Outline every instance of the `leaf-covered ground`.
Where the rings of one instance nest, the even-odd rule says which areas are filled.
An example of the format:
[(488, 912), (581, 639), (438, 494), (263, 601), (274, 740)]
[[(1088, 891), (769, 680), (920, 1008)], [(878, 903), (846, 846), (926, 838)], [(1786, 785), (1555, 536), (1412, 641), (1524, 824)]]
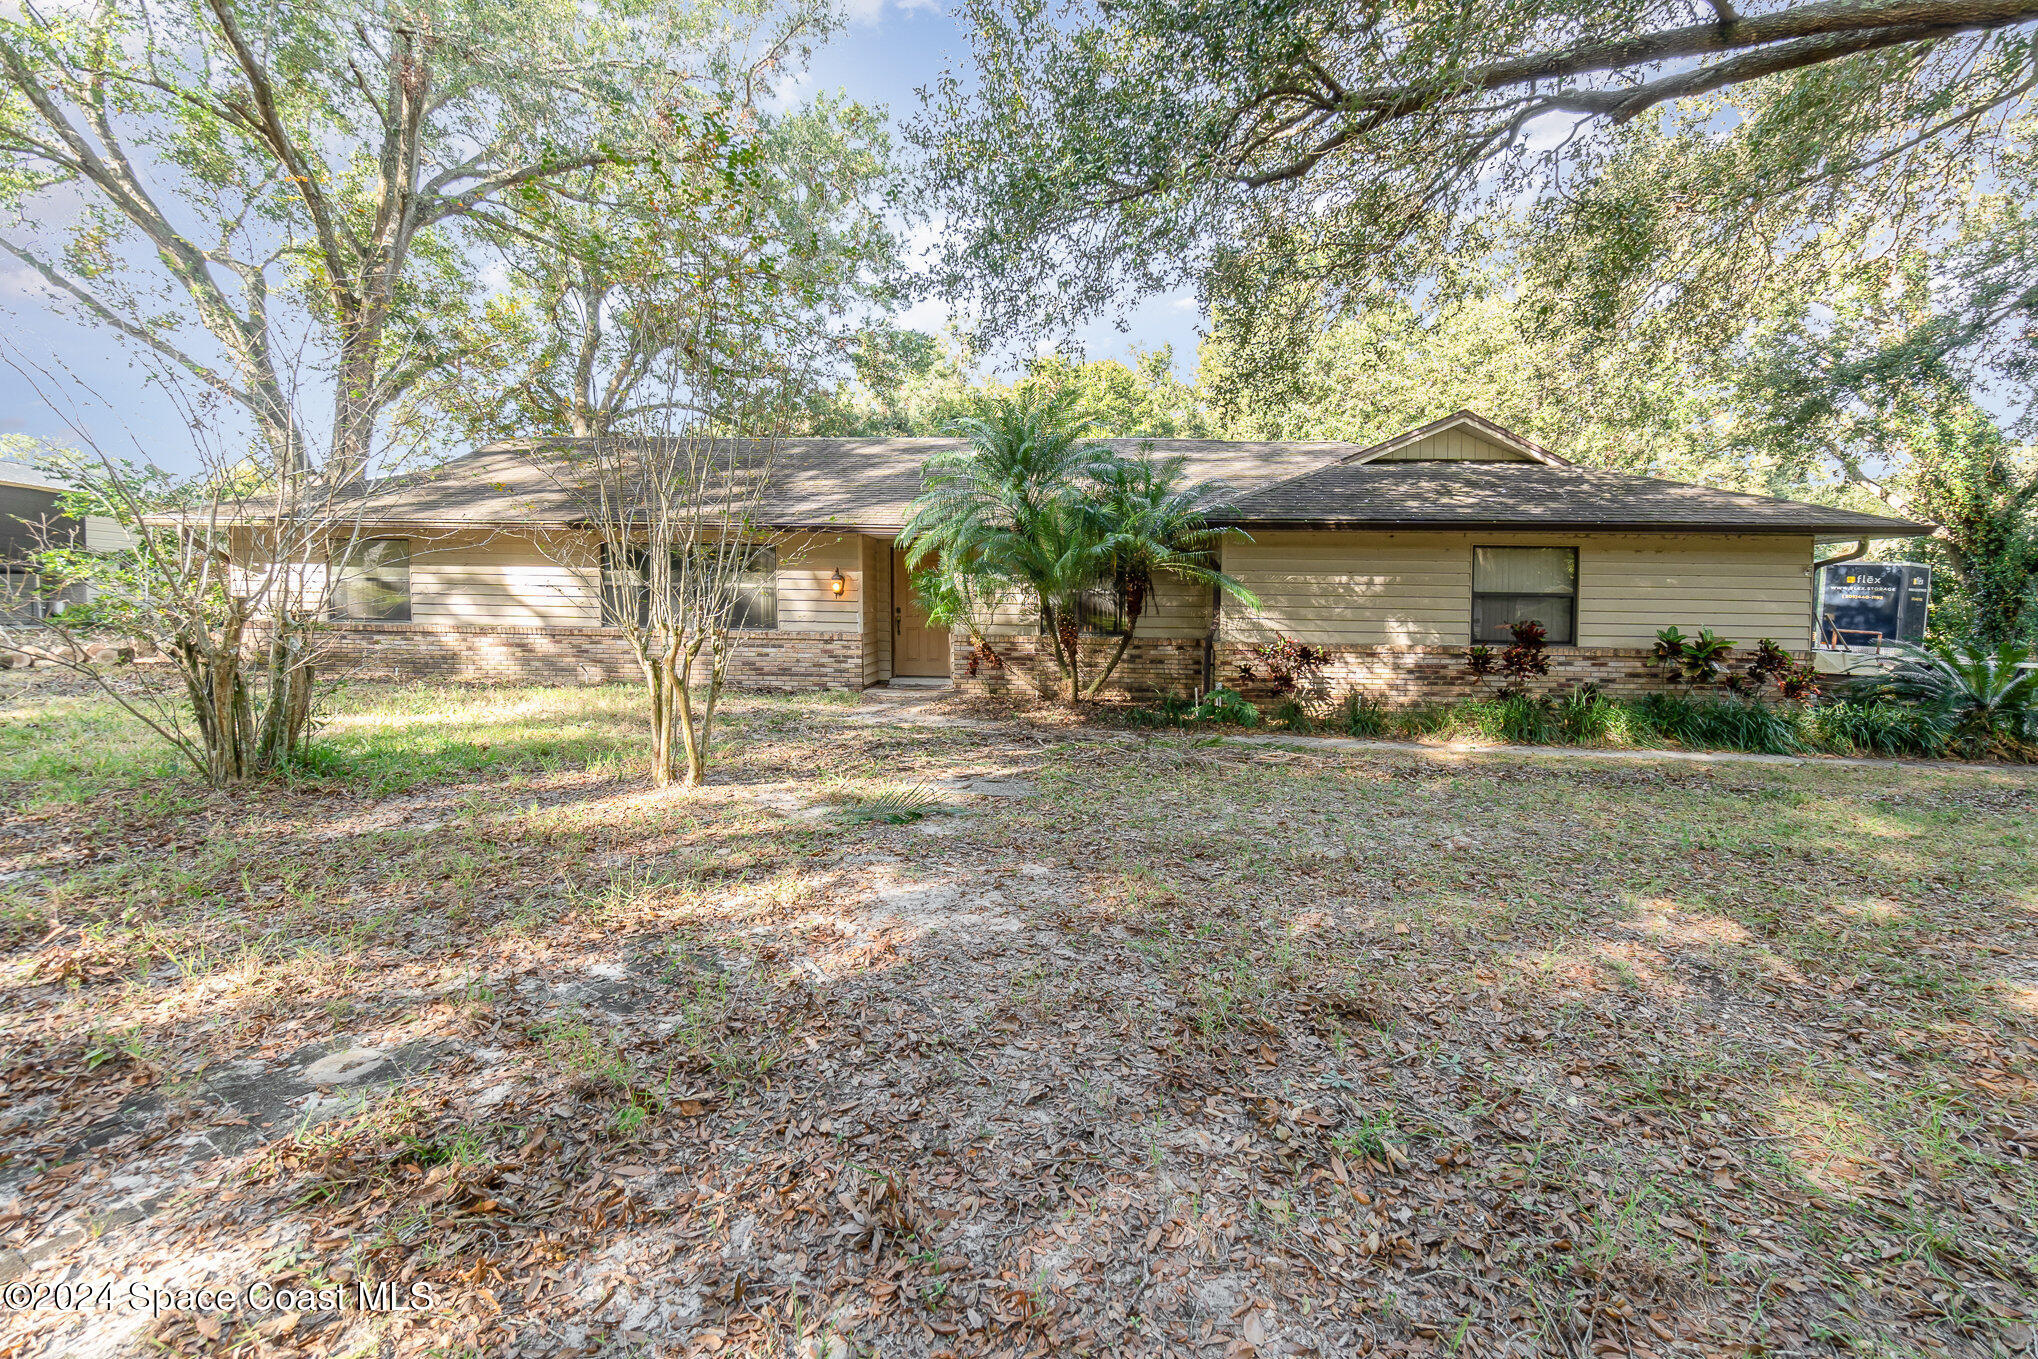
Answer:
[[(2029, 771), (1593, 762), (1576, 758), (1290, 750), (1071, 726), (936, 722), (943, 701), (740, 700), (710, 791), (656, 794), (640, 779), (629, 690), (356, 689), (325, 728), (311, 773), (238, 799), (204, 792), (102, 701), (17, 679), (0, 696), (0, 1273), (48, 1306), (0, 1317), (0, 1353), (995, 1355), (1098, 1354), (2014, 1355), (2031, 1353), (2038, 1280), (2038, 777)], [(130, 1290), (260, 1282), (346, 1298), (222, 1314), (172, 1296), (136, 1311)], [(385, 1284), (430, 1304), (404, 1314), (359, 1308), (353, 1286)]]

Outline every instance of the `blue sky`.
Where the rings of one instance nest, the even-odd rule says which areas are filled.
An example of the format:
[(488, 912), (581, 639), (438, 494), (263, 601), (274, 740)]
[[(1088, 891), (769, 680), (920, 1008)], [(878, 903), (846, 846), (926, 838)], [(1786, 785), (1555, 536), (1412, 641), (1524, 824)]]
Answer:
[[(839, 90), (868, 105), (888, 108), (895, 128), (910, 120), (919, 106), (918, 90), (929, 87), (946, 68), (968, 71), (968, 39), (945, 5), (924, 0), (850, 0), (848, 28), (816, 56), (806, 88)], [(1175, 346), (1177, 367), (1186, 372), (1194, 366), (1198, 316), (1193, 293), (1145, 299), (1127, 308), (1123, 316), (1100, 318), (1074, 336), (1091, 358), (1124, 357), (1132, 346), (1148, 349), (1167, 343)], [(938, 332), (949, 316), (939, 301), (923, 301), (902, 319), (908, 324)]]
[[(10, 259), (0, 259), (0, 324), (10, 331), (0, 351), (54, 371), (73, 373), (103, 398), (103, 407), (78, 412), (108, 449), (132, 456), (138, 447), (166, 466), (186, 463), (190, 440), (174, 407), (145, 381), (145, 372), (116, 335), (60, 314), (49, 305), (33, 277)], [(896, 128), (910, 118), (918, 107), (917, 90), (931, 85), (945, 68), (966, 64), (968, 41), (944, 4), (924, 0), (847, 0), (848, 25), (819, 52), (798, 91), (839, 90), (868, 105), (886, 107)], [(1186, 372), (1194, 366), (1197, 314), (1192, 295), (1146, 299), (1118, 318), (1100, 318), (1073, 337), (1091, 358), (1125, 357), (1132, 346), (1175, 345), (1177, 365)], [(63, 439), (67, 424), (11, 364), (0, 364), (0, 433)], [(906, 323), (937, 332), (950, 317), (940, 302), (921, 301), (903, 318)], [(1010, 369), (1018, 355), (1005, 354), (999, 366)]]

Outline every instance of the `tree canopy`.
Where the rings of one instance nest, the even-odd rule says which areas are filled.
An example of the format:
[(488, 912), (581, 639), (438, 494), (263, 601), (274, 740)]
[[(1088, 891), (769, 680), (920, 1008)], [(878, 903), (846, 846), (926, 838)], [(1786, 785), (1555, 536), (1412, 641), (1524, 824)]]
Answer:
[(1613, 333), (1671, 315), (1668, 331), (1695, 344), (1739, 328), (1742, 304), (1759, 292), (1812, 286), (1841, 260), (1973, 235), (1973, 270), (1994, 276), (1996, 320), (2031, 307), (2020, 214), (1984, 213), (1977, 197), (2018, 176), (2031, 129), (2033, 0), (1815, 0), (1739, 10), (1731, 4), (1493, 0), (1462, 6), (1261, 5), (1238, 0), (967, 1), (974, 69), (944, 79), (914, 133), (937, 165), (938, 205), (951, 224), (945, 278), (996, 334), (1068, 327), (1123, 298), (1194, 284), (1241, 356), (1234, 378), (1253, 381), (1308, 344), (1324, 318), (1363, 311), (1384, 289), (1439, 301), (1460, 284), (1463, 266), (1501, 248), (1540, 271), (1556, 322)]

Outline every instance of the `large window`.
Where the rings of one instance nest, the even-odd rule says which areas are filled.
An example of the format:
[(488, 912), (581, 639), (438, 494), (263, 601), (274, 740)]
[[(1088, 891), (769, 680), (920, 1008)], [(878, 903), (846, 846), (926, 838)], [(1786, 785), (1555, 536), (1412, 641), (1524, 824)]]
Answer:
[(1572, 645), (1576, 640), (1577, 549), (1568, 547), (1474, 547), (1472, 641), (1479, 643), (1506, 643), (1512, 640), (1510, 628), (1519, 621), (1537, 621), (1544, 627), (1549, 644)]
[[(1081, 632), (1088, 635), (1116, 636), (1122, 634), (1126, 627), (1123, 588), (1118, 582), (1107, 579), (1076, 595), (1076, 604)], [(1047, 630), (1042, 620), (1042, 634)]]
[(357, 540), (348, 551), (335, 588), (335, 612), (339, 618), (355, 621), (406, 622), (411, 620), (410, 541), (402, 537)]
[[(731, 581), (731, 627), (739, 629), (768, 630), (777, 629), (776, 549), (769, 546), (751, 546), (739, 549), (744, 554)], [(633, 548), (627, 567), (619, 569), (606, 546), (603, 550), (603, 602), (605, 623), (614, 624), (629, 611), (633, 611), (640, 625), (649, 622), (649, 552)], [(676, 579), (681, 568), (675, 553), (674, 574)]]

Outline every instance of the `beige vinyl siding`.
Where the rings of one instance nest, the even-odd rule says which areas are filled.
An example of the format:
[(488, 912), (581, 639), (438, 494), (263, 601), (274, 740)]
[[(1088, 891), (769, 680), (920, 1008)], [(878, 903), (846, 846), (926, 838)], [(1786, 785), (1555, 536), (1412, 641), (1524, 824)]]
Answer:
[[(859, 632), (861, 625), (862, 570), (857, 535), (801, 535), (782, 539), (778, 546), (778, 625), (781, 630), (798, 631)], [(829, 586), (833, 571), (841, 570), (846, 582), (843, 596), (836, 597)]]
[(1811, 535), (1779, 536), (1257, 531), (1250, 542), (1234, 539), (1224, 547), (1225, 568), (1260, 599), (1257, 611), (1227, 600), (1221, 630), (1226, 638), (1265, 640), (1277, 634), (1323, 645), (1469, 645), (1473, 549), (1474, 545), (1575, 546), (1579, 549), (1578, 645), (1590, 647), (1648, 647), (1658, 629), (1674, 624), (1688, 632), (1706, 626), (1745, 646), (1766, 635), (1796, 650), (1810, 646)]
[(110, 553), (128, 550), (136, 545), (136, 537), (116, 519), (108, 516), (90, 515), (84, 519), (84, 545), (89, 551)]
[[(597, 569), (601, 547), (596, 535), (536, 535), (506, 531), (498, 533), (411, 533), (412, 621), (427, 624), (594, 627), (602, 623)], [(854, 538), (831, 535), (794, 537), (778, 543), (778, 625), (781, 630), (855, 632), (860, 626), (857, 551)], [(832, 594), (828, 578), (840, 566), (848, 583), (841, 598)], [(394, 530), (369, 536), (406, 536)]]
[(1420, 461), (1494, 461), (1511, 462), (1532, 461), (1520, 453), (1480, 437), (1467, 429), (1461, 427), (1437, 432), (1406, 446), (1367, 460), (1377, 462)]
[[(1197, 640), (1207, 635), (1210, 616), (1210, 587), (1166, 576), (1158, 581), (1135, 628), (1136, 638), (1154, 640)], [(994, 609), (987, 630), (993, 635), (1035, 635), (1039, 627), (1037, 607), (1030, 597), (1012, 595), (1000, 600)]]
[(436, 533), (364, 532), (363, 537), (410, 537), (411, 621), (420, 624), (591, 627), (601, 624), (598, 576), (599, 543), (592, 535), (493, 533)]
[(860, 596), (864, 631), (863, 674), (865, 685), (888, 681), (892, 674), (893, 609), (892, 592), (893, 540), (863, 536), (858, 539), (860, 558)]
[(1688, 633), (1706, 627), (1745, 647), (1766, 636), (1793, 650), (1811, 647), (1813, 538), (1790, 536), (1624, 538), (1581, 546), (1579, 569), (1579, 631), (1582, 646), (1645, 647), (1653, 645), (1656, 631), (1673, 624)]

